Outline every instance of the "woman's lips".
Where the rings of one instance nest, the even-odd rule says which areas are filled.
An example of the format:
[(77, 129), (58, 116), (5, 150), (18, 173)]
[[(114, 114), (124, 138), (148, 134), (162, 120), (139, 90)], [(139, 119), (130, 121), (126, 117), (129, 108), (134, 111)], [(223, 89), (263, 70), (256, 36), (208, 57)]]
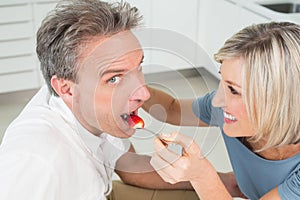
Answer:
[(238, 120), (236, 118), (228, 113), (224, 112), (224, 122), (228, 124), (230, 124), (235, 122)]

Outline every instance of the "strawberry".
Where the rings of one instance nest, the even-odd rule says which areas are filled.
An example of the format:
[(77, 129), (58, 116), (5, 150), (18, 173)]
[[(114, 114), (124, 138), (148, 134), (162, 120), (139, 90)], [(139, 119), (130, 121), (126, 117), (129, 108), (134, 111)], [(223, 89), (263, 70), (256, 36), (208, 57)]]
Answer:
[(127, 118), (128, 123), (131, 128), (139, 129), (144, 128), (144, 123), (143, 119), (136, 115), (129, 115), (131, 116)]

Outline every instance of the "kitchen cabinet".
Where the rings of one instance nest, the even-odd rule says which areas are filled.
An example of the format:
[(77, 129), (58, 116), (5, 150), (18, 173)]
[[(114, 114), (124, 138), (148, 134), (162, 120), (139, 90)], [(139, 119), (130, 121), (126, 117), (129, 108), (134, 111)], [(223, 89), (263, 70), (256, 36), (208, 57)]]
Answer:
[[(198, 19), (198, 0), (190, 0), (188, 4), (181, 0), (153, 0), (149, 1), (131, 0), (127, 0), (131, 5), (136, 6), (144, 17), (143, 22), (143, 27), (136, 31), (137, 36), (140, 40), (144, 48), (145, 55), (144, 68), (144, 73), (151, 73), (189, 68), (194, 67), (194, 61), (196, 54), (196, 43), (198, 35), (197, 29)], [(35, 52), (35, 35), (41, 21), (49, 10), (53, 8), (58, 0), (2, 0), (0, 3), (0, 93), (36, 88), (40, 86), (43, 82), (39, 68), (39, 64)], [(112, 2), (117, 0), (108, 0)]]
[[(127, 0), (131, 5), (136, 6), (144, 17), (141, 28), (134, 32), (142, 44), (145, 56), (143, 67), (145, 73), (152, 73), (192, 68), (203, 67), (214, 76), (219, 77), (218, 72), (219, 64), (213, 60), (213, 56), (229, 37), (242, 28), (251, 24), (265, 22), (273, 20), (293, 18), (298, 17), (295, 15), (285, 15), (271, 11), (261, 6), (255, 0), (189, 0), (188, 2), (180, 0), (152, 0), (148, 1), (134, 0)], [(0, 93), (35, 88), (39, 87), (43, 83), (43, 79), (39, 70), (39, 63), (36, 57), (35, 50), (35, 35), (41, 21), (49, 10), (54, 7), (58, 0), (2, 0), (0, 3)], [(106, 0), (112, 2), (120, 0)]]
[(153, 8), (152, 23), (149, 27), (157, 28), (156, 33), (153, 38), (153, 50), (151, 63), (150, 67), (152, 67), (154, 72), (161, 71), (171, 71), (193, 67), (195, 60), (196, 53), (194, 45), (196, 44), (197, 36), (198, 12), (198, 0), (190, 0), (187, 2), (180, 0), (174, 0), (170, 1), (166, 0), (153, 0)]
[(144, 73), (152, 73), (190, 68), (194, 67), (196, 52), (196, 48), (195, 48), (198, 35), (197, 31), (198, 17), (198, 0), (189, 0), (188, 3), (181, 0), (153, 0), (149, 1), (129, 0), (128, 2), (139, 9), (144, 19), (143, 27), (136, 31), (135, 32), (143, 47), (145, 58), (143, 66)]
[(260, 14), (250, 10), (246, 7), (240, 4), (239, 5), (239, 1), (223, 0), (200, 0), (199, 13), (199, 18), (200, 20), (198, 30), (199, 28), (199, 38), (198, 42), (205, 50), (214, 64), (213, 68), (207, 70), (212, 74), (217, 77), (219, 77), (218, 73), (219, 69), (219, 64), (213, 61), (213, 56), (223, 45), (225, 41), (229, 38), (235, 33), (241, 29), (249, 25), (256, 23), (260, 23), (270, 21), (269, 18)]
[[(56, 1), (52, 0), (47, 1), (43, 0), (28, 1), (24, 0), (2, 0), (0, 3), (0, 93), (17, 91), (22, 90), (37, 88), (41, 85), (42, 81), (38, 63), (35, 52), (35, 35), (41, 19), (46, 15), (47, 11), (54, 7)], [(39, 13), (43, 7), (43, 14)]]

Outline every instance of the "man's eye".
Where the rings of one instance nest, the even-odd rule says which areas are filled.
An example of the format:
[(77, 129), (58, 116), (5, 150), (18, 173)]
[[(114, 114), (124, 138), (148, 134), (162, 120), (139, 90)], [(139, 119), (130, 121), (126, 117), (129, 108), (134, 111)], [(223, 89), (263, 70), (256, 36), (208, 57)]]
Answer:
[(240, 94), (231, 86), (228, 86), (229, 89), (232, 94), (236, 95)]
[(115, 84), (119, 83), (121, 79), (119, 76), (115, 76), (113, 77), (107, 81), (109, 82), (107, 83)]

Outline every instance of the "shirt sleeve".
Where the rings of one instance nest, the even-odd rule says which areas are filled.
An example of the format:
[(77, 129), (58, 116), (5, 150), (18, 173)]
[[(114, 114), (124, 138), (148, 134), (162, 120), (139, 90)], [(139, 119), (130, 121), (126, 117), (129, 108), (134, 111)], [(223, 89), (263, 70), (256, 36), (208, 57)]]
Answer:
[(18, 200), (21, 199), (42, 200), (59, 199), (57, 190), (58, 186), (58, 178), (53, 172), (50, 167), (38, 158), (34, 156), (30, 155), (18, 154), (2, 154), (0, 157), (1, 162), (0, 167), (2, 170), (0, 173), (0, 189), (1, 187), (0, 199)]
[(300, 164), (298, 164), (298, 165), (296, 168), (289, 176), (280, 186), (279, 184), (278, 191), (280, 196), (282, 200), (299, 199), (300, 199)]
[(221, 108), (216, 108), (212, 106), (212, 100), (215, 94), (215, 91), (212, 92), (207, 94), (201, 97), (200, 97), (193, 102), (192, 107), (194, 114), (202, 121), (207, 124), (211, 126), (217, 126), (221, 127), (223, 123), (223, 112)]

